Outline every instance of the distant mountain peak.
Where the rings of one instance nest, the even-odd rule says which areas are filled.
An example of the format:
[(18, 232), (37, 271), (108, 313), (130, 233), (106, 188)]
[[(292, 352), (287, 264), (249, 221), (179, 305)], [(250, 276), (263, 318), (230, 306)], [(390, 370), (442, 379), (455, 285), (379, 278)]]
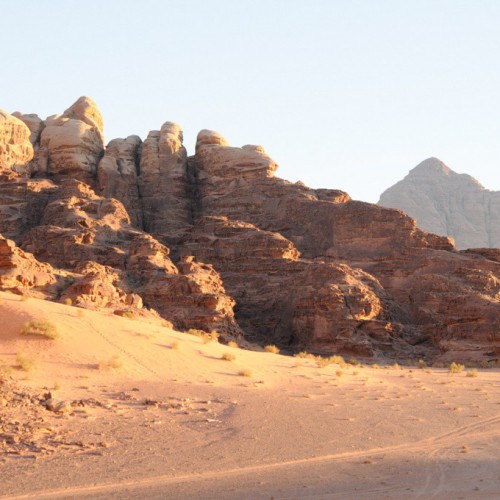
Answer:
[(446, 174), (444, 175), (454, 174), (455, 172), (451, 169), (442, 161), (435, 157), (430, 157), (420, 163), (410, 171), (410, 175), (415, 174), (421, 175), (422, 174)]
[(405, 178), (386, 190), (380, 197), (379, 205), (402, 210), (415, 219), (420, 228), (433, 233), (454, 238), (458, 248), (489, 247), (500, 247), (500, 192), (486, 190), (474, 177), (467, 174), (458, 174), (437, 158), (432, 157), (423, 161), (411, 170)]

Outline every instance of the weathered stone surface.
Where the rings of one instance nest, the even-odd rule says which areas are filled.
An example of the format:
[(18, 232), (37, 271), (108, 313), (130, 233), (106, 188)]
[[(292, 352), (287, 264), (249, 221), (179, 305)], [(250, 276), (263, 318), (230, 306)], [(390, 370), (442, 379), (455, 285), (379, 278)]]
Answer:
[(104, 266), (92, 261), (87, 261), (75, 269), (75, 282), (66, 289), (60, 297), (64, 301), (70, 299), (72, 304), (87, 308), (99, 308), (106, 307), (116, 309), (142, 309), (143, 305), (142, 298), (135, 293), (127, 292), (122, 289), (126, 281), (124, 273), (109, 266)]
[(39, 262), (30, 254), (18, 248), (12, 240), (7, 239), (0, 235), (0, 289), (5, 290), (34, 289), (41, 289), (57, 282), (53, 268), (48, 264)]
[(34, 155), (33, 147), (29, 139), (31, 132), (24, 122), (12, 115), (1, 109), (0, 110), (0, 169), (10, 169), (22, 173), (27, 173), (27, 165)]
[(25, 232), (40, 223), (43, 211), (50, 197), (50, 193), (57, 187), (52, 181), (45, 179), (30, 179), (23, 175), (20, 175), (12, 171), (0, 171), (0, 233), (9, 238), (13, 239), (18, 243)]
[[(154, 309), (179, 328), (215, 329), (228, 339), (245, 334), (248, 339), (277, 344), (288, 350), (304, 349), (325, 354), (343, 352), (357, 355), (485, 361), (499, 359), (500, 331), (500, 251), (484, 248), (459, 253), (450, 239), (425, 232), (402, 211), (351, 200), (345, 192), (327, 189), (311, 189), (301, 183), (290, 183), (274, 176), (277, 165), (260, 146), (231, 147), (219, 133), (204, 130), (199, 134), (194, 157), (187, 158), (180, 127), (168, 121), (143, 142), (136, 136), (111, 141), (103, 155), (102, 120), (93, 102), (83, 98), (64, 113), (41, 122), (33, 115), (17, 115), (27, 123), (10, 143), (34, 144), (35, 157), (16, 160), (24, 174), (14, 172), (11, 158), (0, 173), (0, 230), (34, 255), (26, 258), (14, 244), (4, 244), (8, 272), (5, 286), (40, 290), (57, 300), (71, 299), (77, 306), (112, 309), (117, 313), (154, 314)], [(36, 259), (54, 265), (40, 270)], [(26, 284), (19, 281), (26, 264)], [(24, 176), (34, 171), (35, 179)]]
[[(293, 184), (265, 176), (245, 179), (245, 152), (240, 149), (241, 161), (232, 159), (238, 150), (232, 147), (229, 155), (227, 142), (217, 139), (220, 144), (208, 143), (203, 135), (197, 146), (197, 154), (191, 161), (198, 180), (199, 216), (223, 216), (253, 224), (257, 228), (280, 233), (293, 243), (305, 259), (322, 260), (360, 268), (376, 278), (383, 288), (378, 297), (385, 296), (384, 302), (392, 304), (386, 311), (391, 324), (390, 333), (386, 338), (396, 351), (406, 351), (404, 344), (418, 344), (432, 355), (451, 350), (451, 344), (442, 341), (453, 337), (461, 344), (476, 340), (481, 346), (479, 350), (483, 361), (498, 357), (494, 348), (499, 342), (500, 297), (493, 292), (484, 300), (470, 273), (461, 274), (456, 272), (457, 259), (463, 259), (449, 239), (426, 233), (416, 227), (416, 222), (402, 212), (339, 197), (337, 202), (323, 201), (317, 193), (299, 184)], [(470, 266), (478, 272), (491, 272), (496, 280), (500, 277), (500, 270), (491, 267), (487, 259), (464, 260), (461, 267)], [(468, 296), (473, 305), (474, 314), (464, 317), (463, 304)], [(242, 307), (239, 301), (248, 303), (250, 293), (241, 298), (227, 285), (238, 301), (236, 309), (238, 315)], [(223, 169), (230, 162), (241, 167), (241, 172), (236, 169)], [(381, 349), (371, 340), (372, 350), (391, 350), (386, 347)], [(316, 302), (305, 300), (313, 310)], [(376, 322), (366, 322), (368, 331)], [(373, 337), (377, 337), (384, 328), (378, 328)], [(441, 288), (436, 290), (432, 283), (441, 283)], [(313, 339), (309, 348), (318, 347)], [(426, 303), (425, 309), (419, 306), (422, 300)], [(312, 313), (301, 311), (304, 318)], [(222, 269), (225, 282), (229, 279)], [(202, 256), (205, 260), (212, 262), (208, 256)], [(454, 300), (460, 292), (462, 299)]]
[(170, 122), (166, 122), (159, 131), (151, 131), (144, 142), (140, 162), (139, 191), (141, 200), (142, 214), (142, 228), (146, 231), (152, 233), (171, 233), (181, 229), (192, 222), (192, 214), (187, 167), (187, 153), (182, 143), (183, 135), (181, 128), (177, 124)]
[(124, 205), (130, 217), (133, 226), (141, 229), (143, 226), (143, 215), (138, 183), (139, 166), (139, 162), (142, 146), (142, 140), (137, 136), (130, 136), (125, 139), (113, 139), (107, 146), (104, 156), (99, 163), (97, 173), (98, 185), (97, 192), (105, 198), (115, 198), (120, 200)]
[[(182, 252), (191, 252), (203, 260), (213, 263), (222, 276), (226, 289), (237, 302), (236, 318), (248, 337), (261, 342), (273, 342), (292, 349), (308, 349), (325, 355), (340, 351), (358, 355), (373, 356), (376, 351), (394, 354), (394, 347), (391, 342), (392, 327), (388, 319), (388, 297), (381, 286), (371, 275), (344, 265), (301, 259), (298, 251), (291, 242), (279, 234), (261, 230), (250, 224), (238, 221), (231, 221), (224, 217), (207, 217), (198, 220), (182, 243)], [(410, 351), (412, 347), (406, 344), (406, 350)]]
[(41, 133), (36, 174), (40, 176), (48, 176), (56, 179), (70, 177), (92, 183), (96, 173), (97, 165), (104, 151), (102, 128), (102, 118), (93, 101), (88, 98), (81, 98), (62, 115), (54, 115), (45, 120), (45, 127)]
[(162, 316), (169, 319), (178, 329), (197, 328), (207, 331), (216, 330), (227, 338), (239, 337), (242, 333), (234, 318), (233, 308), (234, 300), (226, 294), (220, 276), (211, 265), (195, 262), (193, 257), (186, 257), (175, 266), (168, 256), (170, 250), (150, 236), (142, 235), (134, 239), (130, 246), (127, 270), (131, 280), (146, 304), (160, 312)]
[(429, 158), (412, 169), (404, 179), (388, 189), (380, 196), (379, 205), (400, 209), (416, 219), (418, 226), (427, 231), (454, 238), (458, 249), (481, 247), (500, 247), (500, 192), (490, 191), (484, 188), (479, 182), (469, 175), (456, 173), (436, 158)]
[(23, 114), (19, 112), (15, 112), (11, 115), (22, 121), (29, 128), (30, 132), (29, 139), (33, 146), (38, 143), (42, 131), (45, 125), (42, 119), (36, 114)]

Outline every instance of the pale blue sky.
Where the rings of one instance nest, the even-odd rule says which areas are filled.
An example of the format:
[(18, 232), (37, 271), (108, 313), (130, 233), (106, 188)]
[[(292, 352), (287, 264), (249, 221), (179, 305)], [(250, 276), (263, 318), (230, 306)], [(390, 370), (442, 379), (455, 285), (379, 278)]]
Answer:
[(168, 120), (177, 122), (184, 128), (186, 148), (193, 154), (196, 135), (202, 127), (220, 131), (232, 145), (261, 144), (280, 165), (277, 175), (293, 181), (300, 180), (314, 187), (340, 188), (358, 199), (376, 202), (380, 193), (428, 156), (437, 156), (456, 171), (470, 173), (490, 189), (500, 190), (500, 1), (496, 0), (140, 0), (0, 0), (1, 46), (0, 106), (8, 111), (36, 112), (42, 117), (61, 112), (82, 94), (94, 98), (104, 116), (106, 140), (136, 133), (142, 137)]

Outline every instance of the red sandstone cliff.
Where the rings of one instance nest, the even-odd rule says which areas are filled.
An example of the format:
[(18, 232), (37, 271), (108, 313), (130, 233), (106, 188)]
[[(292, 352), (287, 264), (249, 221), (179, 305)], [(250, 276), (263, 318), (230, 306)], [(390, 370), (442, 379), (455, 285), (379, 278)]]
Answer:
[[(14, 241), (4, 244), (6, 257), (0, 260), (0, 286), (22, 293), (38, 293), (57, 300), (71, 299), (76, 305), (162, 315), (181, 328), (216, 329), (227, 337), (243, 335), (252, 340), (277, 343), (290, 350), (305, 349), (317, 352), (412, 358), (427, 356), (483, 362), (498, 360), (500, 340), (500, 250), (458, 252), (451, 240), (424, 232), (403, 212), (351, 200), (347, 194), (333, 190), (315, 190), (274, 177), (277, 165), (261, 146), (230, 147), (220, 134), (206, 130), (199, 133), (194, 157), (187, 157), (180, 127), (168, 121), (143, 142), (136, 136), (114, 140), (103, 147), (102, 118), (93, 101), (83, 97), (61, 115), (42, 120), (33, 115), (3, 113), (0, 128), (0, 233)], [(15, 280), (16, 270), (27, 269), (28, 280)]]

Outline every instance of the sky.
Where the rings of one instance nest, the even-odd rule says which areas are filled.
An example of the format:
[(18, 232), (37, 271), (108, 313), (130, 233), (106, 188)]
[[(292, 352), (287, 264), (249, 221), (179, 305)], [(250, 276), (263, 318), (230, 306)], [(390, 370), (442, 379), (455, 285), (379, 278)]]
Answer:
[(83, 94), (94, 98), (104, 117), (106, 140), (136, 134), (145, 139), (149, 130), (159, 129), (166, 120), (181, 124), (188, 153), (193, 154), (198, 131), (205, 128), (220, 131), (232, 145), (259, 144), (277, 161), (279, 177), (317, 187), (341, 189), (358, 199), (375, 203), (382, 192), (406, 175), (409, 170), (428, 157), (436, 156), (457, 172), (473, 175), (487, 188), (500, 191), (500, 0), (103, 0), (0, 0), (0, 42), (3, 50), (0, 66), (0, 108), (45, 116), (61, 113)]

